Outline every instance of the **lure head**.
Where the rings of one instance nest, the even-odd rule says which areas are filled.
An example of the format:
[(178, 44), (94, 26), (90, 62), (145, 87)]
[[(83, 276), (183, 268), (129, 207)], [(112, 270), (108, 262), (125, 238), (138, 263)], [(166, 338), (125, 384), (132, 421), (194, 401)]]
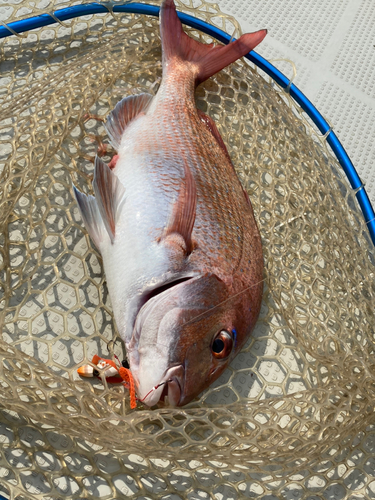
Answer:
[(188, 403), (218, 378), (246, 341), (256, 321), (260, 307), (260, 296), (259, 289), (233, 294), (223, 281), (211, 274), (192, 278), (168, 289), (148, 300), (138, 314), (131, 341), (127, 350), (131, 370), (134, 376), (139, 399), (150, 407), (167, 397), (171, 406), (182, 406)]

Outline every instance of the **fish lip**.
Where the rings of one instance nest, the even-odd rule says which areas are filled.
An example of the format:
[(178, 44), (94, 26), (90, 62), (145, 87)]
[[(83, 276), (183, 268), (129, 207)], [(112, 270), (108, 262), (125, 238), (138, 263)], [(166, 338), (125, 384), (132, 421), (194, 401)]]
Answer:
[[(168, 401), (171, 406), (178, 406), (183, 398), (183, 391), (185, 375), (185, 367), (181, 364), (170, 368), (167, 372), (168, 377), (171, 381), (168, 385)], [(176, 387), (172, 386), (172, 382), (178, 386), (176, 391)], [(173, 399), (173, 392), (176, 395)]]
[[(184, 365), (180, 364), (169, 368), (168, 368), (158, 385), (151, 389), (150, 391), (141, 401), (148, 406), (153, 406), (159, 403), (164, 392), (167, 392), (167, 394), (169, 405), (173, 407), (179, 406), (180, 401), (183, 397), (183, 390), (184, 384), (185, 370)], [(167, 391), (165, 389), (164, 385), (167, 385)]]

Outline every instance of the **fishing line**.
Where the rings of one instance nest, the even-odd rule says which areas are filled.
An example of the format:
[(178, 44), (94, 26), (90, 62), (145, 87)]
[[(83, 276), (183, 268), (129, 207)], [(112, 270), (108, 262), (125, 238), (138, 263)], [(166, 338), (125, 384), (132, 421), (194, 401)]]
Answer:
[[(365, 184), (363, 183), (362, 182), (361, 186), (357, 187), (359, 188), (353, 189), (354, 194), (356, 194), (361, 190), (365, 188)], [(370, 222), (372, 221), (368, 221), (367, 224)]]
[[(198, 318), (212, 312), (212, 311), (233, 299), (244, 293), (255, 286), (256, 286), (263, 282), (267, 280), (267, 276), (265, 278), (254, 284), (237, 293), (214, 306), (206, 311), (203, 312), (195, 316), (189, 320), (185, 322), (182, 326), (184, 326), (192, 322)], [(169, 346), (161, 343), (159, 342), (151, 342), (146, 344), (144, 344), (149, 346), (154, 345), (162, 346), (166, 348), (170, 347)], [(134, 351), (135, 348), (131, 349), (127, 349), (126, 352), (130, 352)]]
[[(165, 381), (160, 383), (152, 388), (142, 399), (141, 399), (134, 395), (136, 394), (135, 393), (130, 395), (134, 397), (135, 397), (136, 400), (142, 402), (153, 392), (159, 388), (159, 387), (164, 385), (170, 382), (172, 382), (172, 379), (169, 379)], [(120, 367), (123, 366), (123, 361), (122, 363), (116, 354), (114, 354), (115, 359), (116, 359), (120, 366), (119, 369), (120, 371)], [(133, 377), (133, 376), (130, 371), (131, 370), (127, 370), (130, 372), (130, 376)], [(124, 385), (126, 386), (126, 384), (124, 381)]]
[(215, 306), (200, 314), (194, 317), (185, 323), (183, 324), (186, 325), (192, 322), (196, 319), (209, 313), (229, 301), (235, 298), (244, 293), (255, 286), (256, 286), (265, 281), (266, 281), (267, 277), (254, 284), (235, 294), (229, 298), (219, 303)]
[(166, 384), (173, 381), (171, 380), (173, 379), (169, 379), (169, 380), (162, 382), (155, 386), (146, 394), (144, 398), (140, 399), (137, 396), (137, 400), (141, 402), (143, 402), (149, 395), (150, 394), (156, 390), (161, 386)]
[[(264, 282), (268, 278), (265, 278), (254, 284), (235, 294), (229, 298), (219, 303), (215, 306), (204, 312), (196, 316), (182, 325), (184, 326), (192, 322), (196, 319), (209, 313), (231, 300), (239, 296), (255, 286), (259, 285), (259, 284)], [(142, 403), (149, 395), (160, 387), (172, 381), (170, 378), (169, 380), (162, 382), (154, 387), (141, 399), (137, 397), (135, 398)], [(122, 364), (115, 353), (114, 356), (118, 363)]]
[[(196, 319), (207, 314), (229, 301), (239, 296), (255, 286), (259, 285), (259, 284), (264, 282), (267, 278), (265, 278), (254, 284), (235, 294), (229, 298), (219, 303), (215, 306), (211, 308), (207, 311), (196, 316), (190, 320), (183, 324), (183, 326), (184, 326), (190, 323)], [(171, 380), (173, 379), (169, 379), (155, 386), (141, 399), (137, 397), (136, 399), (141, 402), (145, 402), (144, 401), (149, 395), (160, 387), (173, 381)], [(116, 355), (114, 356), (118, 359)]]

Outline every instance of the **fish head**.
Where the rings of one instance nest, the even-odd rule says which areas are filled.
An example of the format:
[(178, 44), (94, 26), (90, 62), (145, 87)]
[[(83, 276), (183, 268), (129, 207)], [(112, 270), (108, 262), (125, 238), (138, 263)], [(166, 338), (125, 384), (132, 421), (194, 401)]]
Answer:
[(130, 367), (133, 374), (139, 399), (150, 407), (167, 398), (170, 406), (182, 406), (188, 403), (218, 378), (246, 341), (257, 319), (260, 305), (257, 299), (252, 300), (251, 290), (246, 290), (242, 293), (234, 293), (223, 281), (213, 274), (209, 274), (188, 279), (166, 290), (147, 301), (138, 314), (128, 355)]

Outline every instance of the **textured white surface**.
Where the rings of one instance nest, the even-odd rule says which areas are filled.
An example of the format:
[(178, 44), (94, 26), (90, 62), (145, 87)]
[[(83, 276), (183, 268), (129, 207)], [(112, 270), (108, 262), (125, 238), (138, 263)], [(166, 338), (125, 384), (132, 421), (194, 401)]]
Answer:
[[(293, 60), (297, 69), (297, 75), (294, 82), (330, 123), (347, 152), (363, 182), (373, 206), (375, 205), (375, 0), (299, 0), (218, 0), (221, 9), (238, 20), (244, 32), (267, 28), (269, 33), (266, 39), (256, 50), (268, 60), (283, 58)], [(292, 74), (290, 66), (286, 63), (273, 63), (290, 78)]]

